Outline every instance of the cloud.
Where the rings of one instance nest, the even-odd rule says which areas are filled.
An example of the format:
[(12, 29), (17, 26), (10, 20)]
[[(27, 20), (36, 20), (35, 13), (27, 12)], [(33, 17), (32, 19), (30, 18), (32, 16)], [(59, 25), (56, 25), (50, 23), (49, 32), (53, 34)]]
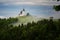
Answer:
[(12, 3), (8, 2), (10, 3), (3, 3), (3, 5), (21, 5), (25, 4), (30, 5), (60, 5), (60, 2), (10, 2)]
[(35, 3), (31, 2), (15, 2), (11, 3), (6, 3), (2, 5), (19, 5), (24, 4), (31, 5), (35, 5)]
[(55, 1), (57, 0), (0, 0), (0, 2), (46, 2)]
[(41, 2), (50, 1), (52, 0), (0, 0), (0, 2)]
[(60, 11), (56, 12), (58, 11), (54, 11), (54, 13), (50, 16), (52, 16), (56, 19), (60, 18)]
[(6, 18), (8, 17), (0, 16), (0, 18), (3, 18), (1, 19)]
[(0, 3), (3, 3), (3, 5), (19, 5), (23, 4), (32, 5), (59, 5), (60, 4), (60, 0), (58, 3), (56, 0), (0, 0)]

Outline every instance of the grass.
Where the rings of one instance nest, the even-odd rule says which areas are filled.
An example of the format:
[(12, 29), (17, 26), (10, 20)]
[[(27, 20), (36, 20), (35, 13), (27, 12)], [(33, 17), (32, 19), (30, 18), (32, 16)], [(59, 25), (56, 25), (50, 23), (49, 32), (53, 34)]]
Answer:
[(29, 22), (33, 22), (31, 21), (37, 22), (39, 19), (40, 21), (40, 19), (33, 16), (18, 16), (17, 19), (18, 17), (18, 22), (17, 22), (12, 25), (16, 25), (16, 26), (23, 23), (23, 24), (27, 24)]

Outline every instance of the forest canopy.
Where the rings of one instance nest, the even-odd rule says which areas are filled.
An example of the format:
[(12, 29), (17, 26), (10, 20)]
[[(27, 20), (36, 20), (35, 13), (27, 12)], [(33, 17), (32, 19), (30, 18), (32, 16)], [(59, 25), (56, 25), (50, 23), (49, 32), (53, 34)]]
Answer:
[(11, 23), (17, 22), (17, 19), (15, 18), (4, 19), (0, 19), (0, 40), (60, 40), (60, 19), (57, 19), (55, 22), (51, 16), (50, 19), (44, 19), (39, 21), (35, 23), (34, 21), (31, 23), (27, 23), (26, 25), (22, 24), (17, 26), (9, 25)]

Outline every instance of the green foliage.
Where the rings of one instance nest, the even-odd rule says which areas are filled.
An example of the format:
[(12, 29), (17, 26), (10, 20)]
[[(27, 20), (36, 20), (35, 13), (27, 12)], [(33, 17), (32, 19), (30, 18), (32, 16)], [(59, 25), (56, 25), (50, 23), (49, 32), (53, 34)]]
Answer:
[(60, 1), (60, 0), (56, 0), (59, 1)]
[(17, 22), (19, 20), (16, 18), (9, 18), (7, 19), (0, 19), (0, 28), (3, 28), (9, 26), (9, 24)]
[(60, 11), (60, 5), (56, 6), (52, 7), (57, 11)]
[(17, 22), (17, 19), (13, 18), (8, 18), (10, 19), (0, 19), (0, 40), (60, 40), (60, 19), (57, 19), (57, 21), (53, 21), (53, 19), (52, 18), (48, 19), (44, 19), (37, 22), (34, 22), (34, 21), (31, 23), (27, 23), (27, 25), (22, 24), (17, 26), (9, 25), (12, 23)]

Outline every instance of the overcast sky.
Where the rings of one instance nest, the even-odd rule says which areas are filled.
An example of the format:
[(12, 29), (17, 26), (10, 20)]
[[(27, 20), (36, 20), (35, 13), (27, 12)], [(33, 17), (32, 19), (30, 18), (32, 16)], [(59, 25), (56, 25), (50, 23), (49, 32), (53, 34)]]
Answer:
[(1, 3), (5, 5), (16, 5), (25, 4), (36, 5), (56, 5), (60, 4), (60, 0), (58, 3), (56, 0), (0, 0), (0, 4)]
[[(28, 10), (32, 10), (35, 11), (36, 14), (38, 12), (42, 14), (40, 16), (45, 17), (47, 15), (49, 16), (48, 14), (49, 14), (49, 12), (51, 12), (52, 11), (51, 15), (50, 16), (54, 16), (55, 18), (60, 18), (59, 14), (60, 15), (60, 11), (59, 12), (56, 12), (56, 11), (52, 11), (49, 6), (58, 5), (60, 4), (60, 1), (58, 3), (57, 0), (0, 0), (0, 16), (2, 18), (4, 17), (2, 15), (7, 15), (10, 16), (10, 14), (14, 14), (11, 16), (16, 15), (17, 13), (19, 13), (20, 10), (19, 8), (21, 8), (21, 6), (18, 5), (36, 5), (37, 7), (33, 7), (33, 8), (30, 7), (27, 7), (27, 12)], [(45, 5), (45, 7), (40, 7), (40, 5)], [(44, 12), (47, 12), (48, 14), (43, 14)], [(31, 13), (34, 13), (34, 12), (30, 11)], [(46, 7), (47, 5), (48, 7)], [(33, 8), (35, 8), (34, 10)], [(38, 9), (39, 11), (37, 11)], [(15, 5), (13, 6), (13, 5)], [(38, 8), (36, 9), (36, 8)], [(41, 9), (41, 8), (43, 8)], [(17, 10), (19, 10), (17, 11)], [(44, 10), (44, 12), (43, 11)], [(50, 10), (48, 11), (48, 10)], [(39, 5), (39, 6), (38, 5)], [(26, 8), (26, 7), (25, 8)], [(46, 7), (46, 8), (45, 7)], [(51, 7), (52, 8), (52, 7)], [(30, 8), (31, 8), (31, 9)], [(44, 8), (44, 9), (43, 9)], [(35, 10), (36, 10), (36, 11)], [(6, 13), (6, 14), (5, 14)]]

